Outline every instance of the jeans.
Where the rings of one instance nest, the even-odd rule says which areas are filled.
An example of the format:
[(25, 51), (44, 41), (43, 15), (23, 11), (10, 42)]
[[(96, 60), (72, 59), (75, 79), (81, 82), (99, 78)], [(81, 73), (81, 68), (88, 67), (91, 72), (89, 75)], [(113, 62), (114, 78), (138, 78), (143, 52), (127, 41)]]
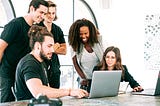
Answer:
[(0, 77), (0, 103), (6, 102), (15, 101), (15, 98), (12, 92), (11, 88), (14, 84), (14, 80), (9, 79)]

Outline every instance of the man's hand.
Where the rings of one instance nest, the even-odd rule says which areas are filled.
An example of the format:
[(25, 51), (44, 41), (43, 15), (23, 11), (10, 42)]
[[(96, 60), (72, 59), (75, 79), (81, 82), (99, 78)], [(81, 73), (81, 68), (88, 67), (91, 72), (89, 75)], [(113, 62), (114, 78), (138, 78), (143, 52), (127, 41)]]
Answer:
[(89, 95), (87, 91), (82, 89), (73, 89), (71, 90), (70, 91), (70, 96), (73, 96), (79, 98), (88, 97)]

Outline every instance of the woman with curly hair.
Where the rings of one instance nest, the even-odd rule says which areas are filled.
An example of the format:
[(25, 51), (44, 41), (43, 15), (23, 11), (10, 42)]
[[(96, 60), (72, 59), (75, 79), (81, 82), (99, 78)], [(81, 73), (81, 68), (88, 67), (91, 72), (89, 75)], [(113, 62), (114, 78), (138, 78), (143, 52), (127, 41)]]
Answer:
[(88, 92), (90, 91), (87, 86), (90, 85), (90, 81), (92, 77), (92, 73), (93, 69), (100, 61), (102, 59), (103, 53), (102, 43), (100, 37), (101, 39), (101, 37), (98, 31), (92, 22), (88, 20), (83, 18), (84, 19), (79, 19), (74, 22), (71, 26), (69, 30), (69, 34), (68, 41), (69, 39), (69, 44), (71, 47), (71, 54), (73, 62), (73, 64), (79, 76), (80, 88), (86, 89)]

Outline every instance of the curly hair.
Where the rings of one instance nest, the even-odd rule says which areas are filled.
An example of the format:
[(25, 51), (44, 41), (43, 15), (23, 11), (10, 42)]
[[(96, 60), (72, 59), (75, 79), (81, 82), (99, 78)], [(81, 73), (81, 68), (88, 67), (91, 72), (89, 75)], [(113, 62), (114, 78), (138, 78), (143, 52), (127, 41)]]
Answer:
[(90, 36), (88, 42), (91, 46), (94, 46), (94, 43), (98, 43), (98, 36), (97, 36), (99, 33), (97, 29), (94, 24), (90, 21), (84, 18), (83, 19), (79, 19), (77, 20), (70, 26), (68, 40), (70, 46), (71, 44), (71, 48), (72, 47), (74, 51), (79, 53), (80, 51), (80, 46), (82, 43), (80, 39), (80, 28), (84, 26), (88, 27), (89, 29)]

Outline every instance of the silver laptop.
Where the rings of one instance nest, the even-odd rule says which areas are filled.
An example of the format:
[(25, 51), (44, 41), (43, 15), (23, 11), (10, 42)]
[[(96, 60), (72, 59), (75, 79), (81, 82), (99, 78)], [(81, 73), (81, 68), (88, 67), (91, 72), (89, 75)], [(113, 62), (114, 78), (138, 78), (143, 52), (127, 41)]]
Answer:
[(157, 79), (155, 88), (145, 89), (143, 91), (139, 92), (132, 92), (132, 94), (137, 95), (141, 95), (154, 96), (160, 95), (160, 71), (156, 73), (158, 74), (156, 76), (152, 76), (157, 78)]
[(91, 86), (90, 93), (88, 98), (95, 98), (102, 97), (113, 96), (117, 96), (118, 94), (119, 88), (121, 77), (122, 71), (120, 70), (116, 70), (114, 71), (94, 71), (93, 73)]

